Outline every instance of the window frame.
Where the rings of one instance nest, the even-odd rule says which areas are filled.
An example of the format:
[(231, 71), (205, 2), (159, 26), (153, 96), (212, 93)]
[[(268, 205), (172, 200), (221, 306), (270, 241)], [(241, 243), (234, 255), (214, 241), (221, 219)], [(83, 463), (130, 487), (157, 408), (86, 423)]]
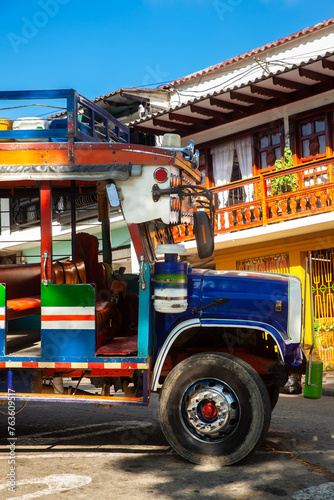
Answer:
[[(333, 147), (332, 126), (331, 126), (333, 114), (333, 110), (325, 110), (321, 112), (315, 109), (313, 113), (308, 112), (293, 118), (292, 129), (294, 133), (295, 140), (294, 143), (296, 164), (301, 164), (313, 161), (322, 160), (333, 155)], [(319, 153), (305, 157), (303, 155), (303, 146), (302, 141), (305, 140), (320, 136), (321, 135), (325, 135), (325, 153)], [(325, 125), (324, 133), (320, 132), (319, 133), (315, 132), (315, 122), (320, 119), (324, 119)], [(312, 122), (312, 133), (302, 136), (302, 126), (308, 122)]]
[(254, 145), (255, 165), (258, 173), (274, 170), (275, 166), (275, 161), (272, 165), (268, 165), (264, 168), (261, 168), (261, 152), (267, 152), (272, 151), (277, 148), (271, 144), (265, 147), (260, 147), (260, 136), (268, 135), (279, 134), (280, 136), (280, 140), (279, 144), (280, 148), (281, 156), (275, 160), (280, 159), (282, 160), (284, 149), (284, 123), (282, 122), (270, 127), (268, 126), (264, 127), (253, 134), (254, 140)]

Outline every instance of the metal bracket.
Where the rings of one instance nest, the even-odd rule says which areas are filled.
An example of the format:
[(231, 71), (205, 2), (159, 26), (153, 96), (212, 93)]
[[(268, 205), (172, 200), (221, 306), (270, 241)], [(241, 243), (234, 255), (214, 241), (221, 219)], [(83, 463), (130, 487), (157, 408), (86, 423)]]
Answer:
[(152, 188), (152, 198), (154, 202), (158, 202), (161, 196), (169, 196), (173, 194), (178, 195), (181, 200), (185, 198), (189, 197), (189, 199), (196, 198), (197, 208), (204, 209), (208, 211), (210, 215), (210, 220), (213, 228), (213, 224), (215, 209), (213, 202), (214, 195), (211, 191), (201, 186), (191, 185), (181, 185), (175, 188), (161, 189), (158, 184), (154, 184)]
[(48, 285), (48, 281), (46, 277), (46, 269), (48, 256), (48, 252), (46, 250), (43, 254), (43, 284), (47, 287)]
[(144, 267), (144, 257), (142, 254), (140, 257), (140, 269), (141, 287), (143, 291), (145, 291), (147, 287), (147, 283), (145, 282)]

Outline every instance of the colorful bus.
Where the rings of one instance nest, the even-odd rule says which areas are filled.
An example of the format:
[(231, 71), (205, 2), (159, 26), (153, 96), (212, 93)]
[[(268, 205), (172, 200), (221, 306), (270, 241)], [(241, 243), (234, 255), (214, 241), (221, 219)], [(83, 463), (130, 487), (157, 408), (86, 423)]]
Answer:
[[(278, 274), (200, 269), (187, 263), (185, 245), (174, 242), (173, 228), (181, 225), (196, 238), (199, 259), (208, 258), (213, 252), (213, 195), (201, 186), (193, 144), (187, 147), (156, 147), (130, 144), (128, 128), (74, 91), (65, 90), (52, 91), (0, 92), (0, 100), (46, 99), (63, 98), (67, 102), (64, 114), (47, 121), (45, 127), (35, 120), (15, 120), (0, 130), (0, 200), (35, 200), (40, 242), (39, 262), (0, 264), (0, 401), (4, 404), (14, 397), (16, 402), (36, 401), (92, 404), (111, 408), (115, 405), (148, 406), (151, 392), (159, 392), (159, 419), (166, 438), (175, 451), (190, 462), (228, 465), (240, 461), (259, 446), (268, 430), (272, 410), (289, 373), (301, 365), (302, 355), (300, 347), (302, 312), (301, 283), (296, 277)], [(116, 273), (113, 265), (110, 226), (111, 214), (116, 210), (124, 217), (138, 261), (138, 273)], [(70, 255), (60, 259), (54, 256), (55, 197), (70, 200)], [(101, 231), (103, 248), (101, 256), (98, 239), (87, 231), (78, 231), (78, 197), (85, 193), (93, 198)], [(2, 239), (10, 240), (18, 235), (3, 232)]]

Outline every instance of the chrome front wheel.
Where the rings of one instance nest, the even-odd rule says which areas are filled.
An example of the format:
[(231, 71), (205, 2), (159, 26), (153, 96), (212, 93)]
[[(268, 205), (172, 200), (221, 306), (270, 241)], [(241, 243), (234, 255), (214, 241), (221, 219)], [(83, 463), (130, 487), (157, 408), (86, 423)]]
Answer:
[(161, 426), (166, 438), (175, 451), (184, 458), (194, 463), (209, 463), (228, 465), (238, 462), (246, 457), (260, 445), (269, 427), (271, 414), (270, 399), (267, 389), (258, 373), (244, 361), (229, 354), (217, 353), (201, 353), (190, 357), (178, 364), (169, 374), (164, 383), (159, 402), (159, 417)]

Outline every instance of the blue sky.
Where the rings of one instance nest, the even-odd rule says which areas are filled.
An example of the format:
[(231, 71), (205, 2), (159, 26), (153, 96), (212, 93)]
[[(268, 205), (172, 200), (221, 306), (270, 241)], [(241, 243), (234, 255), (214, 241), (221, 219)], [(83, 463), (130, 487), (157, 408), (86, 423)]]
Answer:
[(0, 37), (1, 71), (0, 90), (59, 88), (74, 88), (87, 97), (92, 98), (123, 87), (142, 86), (155, 86), (161, 82), (170, 81), (242, 53), (334, 16), (333, 0), (323, 0), (315, 5), (314, 0), (131, 0), (124, 1), (90, 0), (17, 0), (10, 2), (1, 0)]

